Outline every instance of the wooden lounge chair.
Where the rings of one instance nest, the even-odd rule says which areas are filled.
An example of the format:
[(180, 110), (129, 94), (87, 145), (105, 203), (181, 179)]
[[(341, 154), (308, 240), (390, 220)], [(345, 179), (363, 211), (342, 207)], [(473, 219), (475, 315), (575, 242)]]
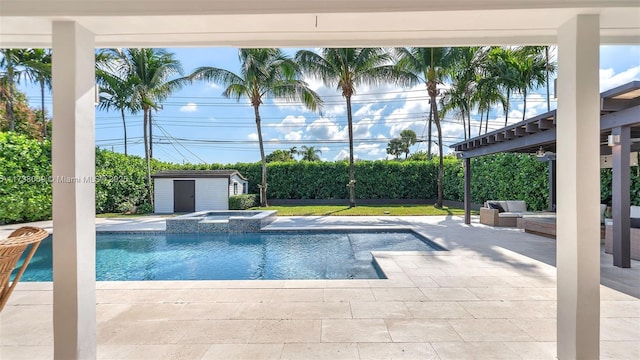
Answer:
[[(41, 241), (48, 236), (48, 232), (42, 228), (34, 227), (22, 227), (11, 233), (7, 239), (0, 240), (0, 313), (7, 302), (9, 297), (22, 276)], [(16, 268), (19, 259), (28, 246), (32, 245), (24, 261), (20, 267)], [(15, 269), (18, 270), (13, 281), (10, 283), (10, 277)]]

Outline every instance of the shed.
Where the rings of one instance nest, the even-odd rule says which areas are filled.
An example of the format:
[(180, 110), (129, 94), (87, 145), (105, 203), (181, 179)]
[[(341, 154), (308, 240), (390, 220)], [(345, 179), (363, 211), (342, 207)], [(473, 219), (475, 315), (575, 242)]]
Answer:
[(177, 213), (210, 210), (228, 210), (228, 198), (233, 195), (246, 194), (248, 190), (248, 180), (236, 170), (173, 170), (169, 171), (161, 171), (153, 175), (154, 187), (154, 213)]

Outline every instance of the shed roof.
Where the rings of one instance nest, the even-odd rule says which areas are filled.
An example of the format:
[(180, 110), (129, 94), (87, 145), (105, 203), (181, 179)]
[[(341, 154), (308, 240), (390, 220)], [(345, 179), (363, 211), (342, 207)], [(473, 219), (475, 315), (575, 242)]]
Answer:
[(157, 172), (157, 173), (151, 176), (154, 178), (231, 178), (231, 176), (236, 175), (243, 180), (248, 180), (236, 170), (232, 169), (225, 169), (223, 170), (169, 170)]

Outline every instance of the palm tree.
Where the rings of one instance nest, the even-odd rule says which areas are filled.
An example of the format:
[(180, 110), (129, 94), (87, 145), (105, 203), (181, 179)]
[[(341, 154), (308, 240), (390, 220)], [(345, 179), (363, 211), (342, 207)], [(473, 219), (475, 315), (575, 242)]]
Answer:
[(9, 124), (9, 131), (15, 131), (14, 100), (16, 85), (19, 81), (22, 74), (20, 66), (23, 64), (25, 50), (21, 49), (4, 49), (0, 49), (0, 55), (3, 55), (0, 59), (0, 87), (2, 90), (0, 93), (0, 100), (4, 99), (5, 103), (5, 111)]
[(452, 110), (457, 110), (462, 120), (465, 139), (471, 138), (471, 110), (477, 105), (478, 77), (477, 70), (479, 67), (484, 53), (480, 47), (461, 47), (449, 49), (449, 64), (447, 76), (451, 82), (450, 87), (443, 92), (443, 96), (441, 100), (443, 115)]
[(425, 83), (430, 100), (430, 104), (438, 134), (439, 166), (437, 183), (438, 185), (436, 207), (442, 208), (443, 198), (443, 185), (444, 169), (442, 131), (440, 120), (440, 116), (436, 100), (439, 95), (438, 85), (442, 83), (446, 76), (453, 58), (452, 53), (450, 48), (400, 48), (395, 50), (398, 57), (397, 65), (400, 70), (404, 72), (409, 72), (414, 75), (415, 79)]
[(476, 93), (478, 108), (480, 112), (480, 124), (478, 132), (479, 137), (482, 130), (483, 114), (486, 115), (485, 126), (485, 133), (488, 133), (488, 124), (491, 107), (496, 104), (501, 104), (504, 111), (507, 112), (508, 105), (505, 97), (502, 92), (504, 81), (500, 78), (501, 74), (499, 67), (500, 62), (494, 56), (490, 56), (492, 48), (484, 48), (478, 51), (477, 62), (477, 91)]
[(302, 160), (307, 161), (319, 161), (321, 160), (318, 154), (322, 154), (322, 150), (316, 150), (313, 146), (309, 147), (305, 146), (302, 146), (300, 152), (302, 155)]
[(417, 141), (417, 137), (416, 133), (412, 130), (408, 129), (404, 130), (400, 133), (400, 139), (403, 145), (403, 151), (405, 154), (405, 159), (407, 159), (410, 151), (410, 146), (414, 145)]
[(281, 99), (287, 101), (302, 101), (306, 107), (313, 111), (318, 110), (322, 102), (318, 95), (310, 89), (305, 82), (299, 79), (299, 70), (297, 65), (279, 49), (239, 49), (239, 56), (242, 71), (238, 75), (228, 70), (212, 67), (198, 67), (189, 77), (193, 79), (217, 82), (226, 86), (223, 96), (236, 99), (238, 101), (243, 97), (248, 98), (254, 110), (256, 124), (259, 143), (262, 169), (262, 183), (260, 189), (260, 200), (263, 207), (268, 206), (267, 197), (267, 182), (266, 161), (261, 126), (261, 120), (259, 108), (265, 98), (269, 97)]
[(388, 51), (382, 48), (322, 48), (319, 53), (307, 50), (299, 50), (296, 55), (296, 60), (309, 76), (322, 80), (326, 86), (336, 86), (346, 100), (349, 144), (349, 207), (355, 207), (355, 182), (353, 139), (353, 124), (351, 98), (356, 92), (356, 87), (360, 85), (377, 85), (383, 82), (391, 82), (400, 85), (411, 85), (414, 79), (392, 65), (392, 58)]
[(37, 82), (40, 88), (41, 96), (41, 113), (42, 133), (43, 139), (47, 139), (47, 130), (44, 99), (45, 88), (51, 89), (51, 80), (52, 76), (51, 69), (51, 49), (39, 49), (35, 48), (26, 50), (24, 64), (26, 76), (33, 82)]
[(109, 71), (108, 69), (96, 69), (96, 77), (100, 86), (100, 96), (98, 108), (107, 111), (111, 109), (119, 110), (121, 115), (123, 124), (124, 146), (124, 154), (128, 156), (127, 143), (127, 132), (125, 114), (126, 109), (132, 114), (136, 114), (140, 109), (140, 104), (133, 101), (134, 89), (134, 78)]
[(185, 77), (174, 77), (183, 74), (180, 62), (174, 58), (174, 54), (162, 49), (135, 49), (131, 48), (114, 50), (113, 53), (120, 75), (127, 78), (127, 82), (132, 86), (131, 108), (143, 110), (143, 134), (147, 175), (148, 204), (153, 205), (150, 159), (149, 133), (151, 125), (151, 111), (161, 109), (160, 102), (166, 99), (171, 94), (190, 81)]
[(395, 138), (389, 141), (386, 151), (388, 155), (392, 155), (394, 156), (396, 160), (398, 160), (400, 156), (404, 151), (404, 145), (401, 139), (397, 138)]
[(504, 110), (505, 118), (505, 126), (508, 126), (508, 119), (510, 108), (511, 94), (519, 89), (518, 61), (514, 48), (492, 47), (488, 52), (483, 67), (484, 69), (498, 79), (501, 92), (505, 94)]
[(295, 161), (295, 158), (294, 157), (299, 154), (299, 151), (295, 145), (288, 150), (293, 160), (294, 159)]
[(529, 90), (534, 90), (546, 82), (546, 72), (551, 70), (552, 64), (547, 65), (546, 59), (542, 53), (544, 50), (544, 46), (525, 46), (515, 51), (516, 60), (516, 69), (518, 77), (518, 91), (523, 95), (523, 121), (526, 119), (526, 113), (527, 97)]

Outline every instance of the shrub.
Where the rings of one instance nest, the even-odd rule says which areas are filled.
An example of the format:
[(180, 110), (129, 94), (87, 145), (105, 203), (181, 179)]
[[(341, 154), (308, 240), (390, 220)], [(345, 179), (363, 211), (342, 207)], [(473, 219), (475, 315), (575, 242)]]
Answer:
[(143, 203), (137, 206), (137, 213), (140, 214), (146, 214), (151, 213), (153, 212), (153, 208), (151, 204), (147, 203)]
[(258, 205), (258, 200), (259, 198), (257, 194), (243, 194), (241, 195), (229, 196), (229, 210), (245, 210), (249, 208), (254, 207)]

